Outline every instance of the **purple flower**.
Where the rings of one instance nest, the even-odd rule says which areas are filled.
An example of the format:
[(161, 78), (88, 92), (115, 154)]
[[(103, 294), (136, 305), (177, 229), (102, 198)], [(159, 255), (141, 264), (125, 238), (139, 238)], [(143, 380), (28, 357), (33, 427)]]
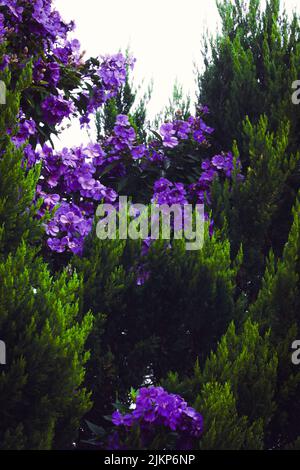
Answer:
[(211, 167), (211, 162), (208, 160), (204, 160), (206, 161), (203, 161), (201, 166), (202, 170), (206, 170), (205, 171), (210, 169)]
[(35, 82), (39, 83), (40, 81), (44, 81), (55, 87), (59, 81), (60, 77), (60, 67), (58, 63), (54, 62), (47, 63), (40, 58), (39, 58), (37, 62), (36, 61), (34, 65), (33, 76)]
[(46, 228), (47, 233), (53, 237), (55, 237), (48, 240), (48, 245), (52, 251), (63, 252), (68, 249), (75, 254), (81, 254), (83, 249), (84, 238), (89, 234), (92, 228), (93, 219), (87, 218), (84, 217), (79, 207), (73, 204), (70, 204), (63, 202), (55, 214), (53, 219), (48, 224)]
[(212, 134), (214, 131), (214, 129), (206, 125), (206, 124), (201, 118), (200, 121), (200, 127), (201, 131), (202, 131), (207, 134)]
[(5, 30), (5, 21), (4, 16), (1, 12), (0, 15), (0, 42), (2, 43), (4, 39), (6, 31)]
[(49, 95), (42, 103), (41, 107), (43, 111), (44, 118), (48, 123), (53, 125), (60, 124), (65, 117), (69, 117), (75, 110), (73, 102), (64, 99), (60, 96), (53, 95)]
[(133, 422), (133, 416), (129, 414), (123, 415), (122, 415), (118, 410), (114, 412), (112, 416), (112, 421), (114, 425), (119, 426), (123, 426), (128, 427), (132, 426)]
[(176, 431), (182, 436), (194, 438), (200, 438), (203, 431), (203, 419), (202, 415), (188, 405), (180, 396), (166, 392), (162, 387), (144, 387), (139, 390), (136, 400), (136, 407), (131, 414), (123, 415), (118, 411), (113, 414), (112, 419), (113, 423), (118, 427), (123, 426), (130, 427), (135, 424), (139, 424), (142, 433), (148, 430), (155, 429), (155, 426), (164, 426), (172, 431)]
[(33, 145), (29, 144), (25, 146), (23, 151), (24, 155), (24, 161), (26, 161), (26, 166), (27, 168), (31, 168), (37, 163), (38, 159), (38, 153), (34, 151), (32, 146)]
[(60, 200), (60, 196), (57, 194), (47, 194), (49, 195), (45, 195), (44, 199), (44, 203), (48, 208), (52, 209), (58, 204)]
[(174, 135), (176, 131), (175, 130), (172, 123), (164, 123), (160, 128), (160, 132), (163, 137), (163, 144), (165, 147), (172, 148), (176, 147), (179, 144), (178, 140)]
[(131, 154), (133, 159), (136, 160), (142, 159), (143, 157), (147, 155), (147, 150), (145, 145), (140, 145), (133, 148), (132, 147)]
[(116, 124), (120, 126), (124, 126), (126, 127), (130, 126), (130, 124), (129, 119), (127, 115), (118, 115), (116, 119)]
[(225, 160), (224, 156), (220, 155), (217, 155), (212, 158), (212, 165), (219, 170), (223, 170), (225, 167)]
[(94, 188), (95, 184), (95, 180), (86, 176), (78, 178), (78, 181), (83, 189), (88, 190), (92, 190)]
[(157, 151), (151, 147), (149, 152), (147, 152), (147, 158), (149, 162), (157, 164), (161, 164), (167, 159), (162, 151)]
[(63, 253), (65, 251), (67, 244), (67, 240), (65, 239), (49, 238), (47, 241), (47, 243), (50, 249), (55, 252), (59, 253)]
[(53, 52), (56, 57), (65, 65), (69, 63), (74, 63), (75, 65), (79, 63), (80, 57), (81, 56), (80, 49), (80, 42), (76, 39), (74, 39), (70, 41), (66, 41), (63, 47), (55, 47), (54, 51)]
[(154, 186), (154, 190), (156, 193), (161, 192), (167, 191), (172, 185), (172, 182), (164, 178), (161, 178), (155, 182)]
[(194, 140), (199, 143), (202, 144), (206, 139), (202, 131), (203, 130), (198, 129), (194, 132), (193, 136)]
[(160, 132), (163, 137), (170, 135), (174, 135), (175, 133), (175, 129), (174, 131), (173, 124), (171, 123), (166, 123), (160, 126)]
[(147, 282), (150, 277), (150, 273), (145, 266), (142, 265), (138, 267), (137, 272), (136, 283), (138, 286), (142, 286)]
[[(10, 64), (10, 60), (11, 60), (10, 56), (6, 54), (5, 53), (2, 57), (2, 62), (0, 64), (0, 71), (4, 71), (6, 67)], [(0, 27), (0, 41), (1, 39), (1, 25)]]
[(68, 212), (68, 213), (61, 215), (60, 220), (61, 224), (69, 228), (73, 227), (78, 224), (82, 221), (82, 219), (72, 212)]
[(69, 167), (76, 168), (79, 160), (79, 158), (74, 151), (70, 150), (71, 149), (64, 148), (61, 152), (61, 159), (63, 164)]
[[(47, 234), (52, 236), (55, 237), (58, 235), (60, 230), (58, 225), (57, 225), (55, 221), (50, 221), (48, 225), (46, 227), (46, 232)], [(51, 243), (56, 243), (53, 239)], [(48, 246), (49, 245), (51, 249), (51, 247), (48, 242)]]
[(7, 6), (12, 14), (17, 20), (21, 21), (22, 19), (22, 14), (24, 10), (23, 7), (19, 6), (18, 4), (18, 0), (0, 0), (0, 6)]
[(36, 124), (32, 118), (28, 119), (27, 120), (25, 116), (21, 111), (19, 115), (19, 129), (17, 135), (13, 136), (12, 139), (13, 143), (18, 147), (22, 145), (32, 136), (36, 134)]
[[(225, 156), (225, 160), (224, 169), (226, 177), (230, 178), (231, 177), (234, 170), (234, 158), (232, 153), (230, 152)], [(236, 163), (237, 163), (237, 167), (240, 168), (241, 164), (239, 159)]]
[(169, 135), (163, 138), (163, 144), (165, 147), (172, 148), (176, 147), (178, 144), (179, 143), (177, 138), (173, 136)]
[(186, 195), (186, 191), (184, 185), (181, 183), (173, 183), (168, 180), (164, 178), (162, 178), (154, 183), (154, 194), (151, 202), (157, 203), (158, 205), (162, 205), (183, 204), (187, 204)]
[(120, 53), (112, 56), (107, 56), (103, 58), (103, 61), (98, 71), (100, 77), (104, 83), (107, 89), (114, 90), (125, 84), (126, 79), (126, 75), (127, 59)]
[(188, 123), (190, 122), (182, 121), (177, 121), (176, 123), (177, 131), (177, 135), (180, 139), (185, 140), (189, 138), (189, 135), (191, 131), (191, 125)]
[(121, 142), (126, 144), (124, 145), (129, 145), (135, 140), (136, 136), (134, 129), (131, 127), (126, 127), (122, 124), (123, 125), (116, 125), (114, 128), (114, 132), (117, 137), (121, 138), (123, 142)]
[(68, 247), (73, 254), (81, 256), (83, 251), (83, 247), (84, 239), (83, 237), (77, 238), (78, 237), (71, 238), (73, 237), (66, 237)]
[(217, 173), (214, 169), (210, 169), (204, 172), (203, 172), (199, 180), (200, 185), (202, 182), (203, 187), (204, 187), (211, 184), (217, 174)]
[(89, 128), (91, 127), (89, 125), (91, 120), (88, 116), (89, 115), (83, 115), (85, 116), (81, 116), (79, 120), (81, 128), (84, 128), (86, 125), (88, 129)]
[(199, 105), (198, 108), (199, 113), (203, 114), (204, 115), (209, 114), (210, 111), (209, 110), (208, 106), (204, 105)]

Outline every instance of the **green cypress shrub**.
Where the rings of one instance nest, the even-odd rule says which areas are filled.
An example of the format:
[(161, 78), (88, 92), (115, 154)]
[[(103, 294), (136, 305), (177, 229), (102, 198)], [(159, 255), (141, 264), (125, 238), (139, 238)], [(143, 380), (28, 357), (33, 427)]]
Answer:
[(285, 11), (281, 13), (282, 2), (278, 0), (268, 0), (264, 9), (260, 0), (250, 0), (246, 2), (239, 0), (221, 0), (217, 2), (223, 30), (214, 38), (206, 39), (204, 48), (205, 72), (199, 76), (199, 101), (210, 108), (211, 121), (215, 130), (216, 139), (222, 149), (231, 147), (232, 140), (237, 139), (239, 147), (243, 150), (241, 157), (243, 163), (247, 163), (247, 146), (244, 153), (243, 122), (247, 115), (253, 124), (257, 124), (262, 114), (267, 114), (270, 120), (270, 131), (276, 131), (285, 117), (291, 122), (290, 143), (293, 151), (299, 147), (298, 127), (300, 114), (300, 107), (292, 105), (293, 82), (300, 79), (300, 31), (299, 20), (295, 14), (290, 21)]
[[(95, 409), (99, 415), (101, 408), (106, 414), (108, 409), (115, 400), (116, 393), (124, 399), (130, 387), (138, 387), (147, 379), (156, 382), (165, 377), (170, 368), (181, 372), (191, 370), (197, 357), (204, 358), (226, 330), (233, 317), (238, 316), (235, 300), (235, 281), (241, 260), (241, 253), (232, 264), (229, 243), (217, 232), (211, 239), (206, 232), (204, 249), (187, 253), (183, 240), (174, 240), (171, 250), (167, 248), (165, 241), (159, 240), (153, 244), (147, 256), (140, 257), (141, 247), (139, 241), (110, 240), (100, 241), (95, 235), (86, 246), (86, 250), (83, 258), (74, 258), (73, 265), (83, 277), (83, 311), (91, 310), (95, 317), (95, 325), (89, 341), (91, 356), (88, 366), (87, 383), (94, 393)], [(137, 285), (137, 272), (141, 264), (145, 265), (150, 277), (142, 285)]]
[(0, 331), (7, 348), (7, 364), (0, 373), (0, 385), (1, 418), (0, 427), (0, 449), (33, 449), (70, 448), (77, 435), (80, 419), (90, 407), (89, 393), (81, 386), (84, 378), (84, 365), (88, 357), (84, 347), (87, 336), (91, 328), (92, 317), (88, 314), (83, 320), (79, 320), (78, 303), (77, 298), (80, 284), (76, 276), (71, 277), (65, 272), (55, 280), (51, 276), (45, 264), (28, 245), (22, 243), (15, 253), (10, 254), (0, 262)]
[(36, 184), (39, 176), (39, 168), (27, 170), (23, 160), (22, 149), (15, 149), (6, 130), (11, 129), (13, 134), (17, 125), (16, 116), (19, 110), (20, 93), (31, 81), (30, 63), (23, 71), (21, 76), (14, 88), (10, 88), (10, 77), (8, 73), (1, 76), (7, 85), (7, 104), (1, 107), (0, 122), (0, 321), (1, 340), (5, 342), (7, 354), (6, 365), (1, 366), (0, 375), (0, 449), (34, 449), (69, 448), (77, 437), (80, 419), (90, 407), (90, 395), (82, 385), (84, 378), (84, 365), (89, 357), (85, 349), (85, 343), (92, 326), (92, 317), (88, 313), (83, 319), (79, 309), (79, 296), (81, 289), (81, 283), (76, 275), (70, 275), (66, 269), (62, 274), (52, 277), (47, 266), (39, 255), (42, 226), (35, 216), (36, 209), (33, 205)]
[[(299, 262), (300, 244), (300, 205), (298, 200), (294, 210), (294, 220), (288, 241), (285, 247), (282, 259), (277, 261), (271, 252), (260, 292), (256, 301), (250, 308), (250, 315), (260, 323), (262, 330), (271, 327), (273, 344), (277, 351), (279, 360), (276, 399), (278, 410), (270, 427), (270, 442), (282, 446), (290, 443), (299, 436), (299, 422), (300, 410), (298, 397), (300, 392), (300, 373), (296, 366), (292, 364), (292, 343), (298, 339), (300, 328), (299, 316), (300, 300), (300, 266)], [(279, 435), (279, 442), (275, 439)]]
[(268, 0), (264, 9), (260, 0), (250, 0), (246, 3), (239, 0), (222, 0), (217, 3), (222, 22), (222, 30), (218, 36), (207, 41), (204, 53), (205, 59), (205, 71), (199, 77), (199, 101), (210, 108), (211, 125), (215, 128), (215, 139), (217, 150), (231, 148), (233, 140), (237, 141), (238, 152), (243, 165), (246, 181), (228, 195), (219, 196), (219, 206), (226, 209), (226, 216), (228, 223), (229, 237), (234, 254), (242, 242), (245, 255), (244, 269), (241, 288), (250, 293), (252, 300), (256, 296), (265, 267), (265, 259), (271, 247), (276, 256), (281, 256), (292, 223), (291, 212), (300, 185), (299, 140), (299, 129), (300, 107), (292, 104), (293, 82), (300, 78), (300, 33), (299, 20), (296, 15), (290, 20), (285, 13), (281, 13), (281, 2), (277, 0)]
[(200, 442), (200, 448), (214, 450), (224, 449), (228, 450), (253, 449), (264, 449), (264, 433), (273, 415), (276, 408), (274, 397), (277, 372), (277, 354), (270, 341), (270, 331), (263, 336), (259, 332), (259, 325), (248, 319), (238, 333), (232, 322), (216, 348), (216, 352), (212, 352), (205, 362), (202, 369), (197, 361), (193, 374), (183, 379), (176, 373), (171, 373), (163, 384), (166, 389), (183, 395), (196, 409), (201, 411), (204, 417), (205, 428), (203, 437)]
[[(285, 121), (276, 133), (269, 132), (268, 117), (262, 116), (257, 125), (253, 125), (247, 117), (243, 125), (244, 138), (248, 143), (248, 158), (249, 162), (244, 181), (235, 180), (230, 189), (228, 184), (220, 185), (216, 180), (213, 192), (213, 212), (217, 226), (226, 226), (228, 230), (228, 236), (231, 241), (233, 254), (237, 252), (242, 244), (244, 255), (244, 261), (240, 279), (240, 287), (251, 294), (251, 298), (256, 295), (264, 272), (266, 258), (270, 249), (273, 248), (277, 256), (281, 255), (282, 248), (287, 240), (289, 228), (292, 222), (290, 202), (294, 200), (295, 192), (289, 184), (289, 179), (295, 170), (299, 161), (300, 154), (290, 155), (287, 151), (291, 126)], [(281, 205), (281, 198), (289, 199), (288, 203), (278, 209)], [(235, 145), (234, 151), (237, 157), (239, 152)]]

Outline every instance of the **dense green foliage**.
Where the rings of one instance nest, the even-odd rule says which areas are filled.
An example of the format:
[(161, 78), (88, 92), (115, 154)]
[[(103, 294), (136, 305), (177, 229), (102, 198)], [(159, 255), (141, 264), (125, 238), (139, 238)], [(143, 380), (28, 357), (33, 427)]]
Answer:
[[(299, 138), (298, 134), (299, 114), (299, 106), (292, 106), (292, 83), (299, 78), (300, 65), (299, 28), (299, 22), (296, 15), (290, 21), (287, 15), (281, 12), (282, 4), (279, 0), (268, 0), (265, 10), (259, 0), (250, 0), (246, 2), (239, 0), (223, 0), (217, 2), (219, 11), (222, 21), (222, 31), (218, 36), (207, 41), (204, 53), (206, 67), (204, 72), (199, 78), (199, 100), (210, 108), (211, 118), (215, 128), (218, 143), (224, 148), (231, 148), (233, 138), (237, 140), (239, 145), (244, 143), (243, 130), (243, 121), (247, 115), (252, 123), (257, 124), (261, 116), (266, 113), (270, 121), (270, 130), (277, 130), (282, 121), (286, 119), (290, 121), (292, 128), (290, 143), (293, 150), (298, 148)], [(248, 163), (247, 155), (248, 150), (246, 145), (245, 151), (242, 155), (243, 162)]]
[[(157, 381), (164, 377), (171, 368), (181, 372), (191, 370), (197, 357), (204, 358), (217, 341), (235, 315), (235, 280), (241, 256), (232, 264), (230, 258), (230, 248), (228, 242), (221, 241), (219, 233), (210, 238), (207, 233), (204, 247), (201, 251), (186, 252), (184, 243), (181, 239), (174, 243), (172, 249), (167, 249), (164, 241), (157, 241), (144, 259), (151, 274), (148, 280), (141, 286), (136, 284), (133, 268), (138, 260), (140, 248), (139, 243), (114, 240), (103, 242), (95, 237), (83, 258), (76, 258), (74, 263), (78, 272), (83, 273), (84, 293), (83, 309), (93, 311), (96, 316), (94, 330), (90, 340), (92, 358), (88, 366), (89, 387), (94, 388), (96, 402), (112, 398), (106, 387), (113, 382), (119, 393), (127, 393), (129, 386), (139, 386), (143, 381), (145, 376)], [(107, 367), (105, 357), (112, 368), (107, 374), (101, 371)], [(108, 391), (103, 394), (103, 389)]]
[(276, 261), (272, 252), (270, 256), (260, 292), (256, 301), (250, 308), (250, 315), (258, 321), (263, 331), (271, 326), (272, 336), (272, 341), (277, 352), (279, 361), (278, 368), (278, 378), (276, 396), (276, 401), (278, 405), (278, 409), (270, 428), (270, 432), (273, 438), (281, 433), (283, 442), (289, 443), (299, 435), (299, 413), (300, 373), (291, 361), (291, 346), (295, 338), (298, 338), (300, 327), (299, 318), (300, 296), (300, 267), (299, 263), (300, 243), (300, 208), (298, 200), (294, 210), (294, 220), (289, 237), (281, 260)]
[[(210, 117), (216, 130), (216, 140), (220, 148), (230, 148), (236, 139), (239, 154), (247, 177), (245, 183), (225, 199), (225, 215), (229, 224), (229, 237), (235, 252), (243, 241), (245, 257), (245, 277), (243, 285), (249, 283), (247, 289), (255, 296), (264, 268), (266, 255), (271, 247), (279, 257), (287, 238), (292, 221), (291, 212), (300, 185), (299, 140), (298, 134), (299, 106), (292, 104), (293, 83), (300, 75), (300, 59), (299, 21), (295, 15), (290, 23), (288, 16), (280, 12), (280, 2), (276, 0), (269, 0), (264, 11), (261, 7), (259, 0), (250, 0), (244, 8), (243, 2), (237, 1), (231, 2), (218, 2), (219, 10), (222, 20), (222, 32), (216, 39), (212, 39), (206, 45), (205, 58), (206, 70), (199, 78), (199, 100), (209, 106), (211, 112)], [(219, 207), (224, 208), (224, 199), (220, 198)]]
[[(241, 158), (243, 178), (236, 171), (232, 182), (219, 178), (213, 183), (211, 212), (214, 223), (213, 234), (206, 223), (204, 247), (200, 250), (188, 252), (182, 240), (173, 240), (171, 246), (163, 240), (156, 241), (144, 255), (140, 240), (98, 240), (95, 227), (86, 240), (83, 256), (54, 254), (46, 251), (42, 233), (44, 218), (35, 217), (41, 202), (33, 203), (41, 165), (25, 168), (23, 147), (16, 148), (13, 142), (21, 100), (32, 81), (31, 63), (24, 68), (18, 80), (12, 81), (8, 69), (0, 75), (8, 87), (7, 102), (0, 114), (0, 332), (8, 347), (8, 362), (0, 371), (0, 449), (62, 449), (71, 447), (85, 418), (101, 424), (109, 435), (111, 423), (101, 417), (112, 414), (114, 402), (125, 409), (136, 394), (135, 390), (147, 384), (162, 385), (167, 392), (179, 394), (204, 417), (204, 432), (196, 447), (202, 449), (250, 449), (299, 448), (300, 424), (300, 370), (292, 362), (292, 344), (300, 335), (300, 143), (298, 134), (300, 107), (292, 104), (293, 82), (300, 78), (300, 23), (296, 15), (290, 20), (280, 9), (280, 0), (269, 0), (263, 9), (259, 0), (222, 0), (217, 3), (223, 24), (219, 35), (205, 42), (205, 70), (199, 77), (199, 103), (210, 107), (209, 124), (216, 129), (214, 138), (204, 148), (185, 140), (173, 151), (171, 164), (156, 168), (142, 177), (139, 166), (133, 164), (125, 179), (120, 178), (118, 191), (140, 202), (148, 201), (158, 176), (188, 184), (201, 174), (201, 163), (214, 152), (232, 149), (236, 159)], [(147, 127), (147, 94), (138, 102), (137, 92), (128, 78), (124, 86), (96, 115), (98, 138), (111, 133), (118, 114), (127, 114), (140, 144), (149, 143), (151, 132)], [(184, 100), (179, 87), (175, 87), (173, 101), (159, 118), (189, 117), (189, 99)], [(136, 281), (143, 268), (148, 274), (141, 283)], [(153, 445), (157, 448), (163, 445), (158, 438)]]
[(92, 316), (88, 313), (84, 318), (80, 315), (78, 297), (82, 284), (76, 275), (72, 276), (65, 271), (54, 279), (47, 266), (40, 257), (37, 242), (41, 236), (42, 227), (33, 216), (36, 209), (32, 207), (39, 168), (27, 171), (22, 164), (23, 156), (22, 149), (16, 149), (6, 132), (6, 128), (15, 126), (21, 92), (31, 81), (30, 67), (26, 67), (13, 90), (9, 87), (9, 76), (3, 77), (7, 84), (7, 103), (0, 119), (1, 136), (0, 185), (0, 330), (7, 347), (7, 364), (0, 369), (0, 406), (1, 410), (0, 433), (0, 449), (31, 449), (70, 448), (73, 440), (77, 437), (80, 420), (90, 407), (89, 393), (82, 385), (85, 373), (84, 365), (89, 357), (85, 349), (85, 343), (92, 326)]
[[(213, 217), (218, 228), (199, 253), (186, 253), (179, 242), (169, 251), (160, 243), (154, 244), (145, 262), (152, 274), (143, 286), (135, 286), (134, 269), (139, 258), (139, 248), (136, 243), (90, 241), (83, 259), (75, 261), (76, 269), (84, 275), (84, 309), (95, 311), (97, 320), (91, 341), (92, 359), (88, 366), (89, 387), (93, 390), (96, 413), (106, 413), (115, 395), (126, 403), (129, 386), (139, 387), (146, 380), (162, 384), (168, 391), (178, 393), (204, 415), (205, 431), (200, 443), (200, 449), (258, 449), (289, 446), (296, 449), (299, 433), (299, 373), (291, 361), (291, 346), (299, 332), (299, 205), (295, 203), (299, 187), (299, 151), (297, 129), (299, 107), (291, 104), (292, 84), (300, 75), (299, 23), (295, 16), (290, 24), (287, 17), (279, 13), (279, 1), (269, 1), (265, 10), (260, 10), (258, 1), (251, 1), (246, 9), (237, 1), (218, 3), (223, 25), (222, 33), (211, 42), (206, 52), (206, 68), (199, 80), (199, 101), (210, 108), (209, 122), (216, 130), (215, 149), (231, 149), (243, 161), (244, 181), (236, 178), (231, 188), (228, 183), (216, 181), (213, 190)], [(176, 107), (185, 113), (185, 102), (178, 96), (166, 111), (171, 120), (176, 114)], [(187, 159), (182, 164), (182, 177), (189, 179), (194, 170)], [(193, 153), (193, 148), (185, 148), (185, 156)]]
[(259, 333), (259, 326), (248, 319), (238, 334), (232, 322), (226, 333), (222, 338), (215, 353), (211, 353), (204, 365), (202, 371), (197, 361), (194, 374), (180, 382), (177, 374), (170, 374), (165, 383), (167, 388), (182, 394), (189, 400), (204, 414), (205, 432), (199, 448), (206, 449), (262, 449), (264, 445), (264, 431), (275, 409), (274, 396), (275, 383), (277, 368), (277, 358), (275, 350), (271, 345), (269, 331), (263, 337)]

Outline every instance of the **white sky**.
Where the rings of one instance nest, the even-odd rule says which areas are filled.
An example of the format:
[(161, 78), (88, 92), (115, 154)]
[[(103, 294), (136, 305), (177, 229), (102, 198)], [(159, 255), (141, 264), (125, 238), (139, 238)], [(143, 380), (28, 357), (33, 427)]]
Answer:
[[(75, 20), (76, 26), (75, 36), (79, 39), (87, 57), (115, 53), (120, 49), (124, 52), (128, 46), (137, 60), (134, 75), (134, 83), (139, 85), (144, 79), (144, 90), (153, 78), (154, 84), (153, 94), (149, 109), (149, 117), (152, 118), (164, 108), (170, 98), (175, 80), (183, 86), (184, 92), (194, 96), (196, 89), (194, 71), (194, 63), (201, 67), (201, 59), (200, 48), (202, 35), (206, 31), (215, 32), (219, 23), (215, 0), (73, 0), (55, 0), (55, 5), (65, 20)], [(65, 131), (63, 135), (57, 143), (57, 147), (77, 145), (88, 142), (88, 138), (85, 131), (81, 131), (77, 123), (72, 123), (71, 128)], [(288, 11), (295, 9), (300, 13), (300, 0), (285, 0), (285, 4)]]

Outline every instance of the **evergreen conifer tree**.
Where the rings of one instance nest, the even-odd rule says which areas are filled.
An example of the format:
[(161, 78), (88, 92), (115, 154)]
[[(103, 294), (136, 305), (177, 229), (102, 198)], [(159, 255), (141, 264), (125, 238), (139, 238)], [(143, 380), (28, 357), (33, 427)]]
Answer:
[(272, 342), (277, 351), (279, 361), (276, 400), (278, 404), (278, 410), (270, 427), (270, 435), (271, 443), (277, 442), (276, 437), (280, 435), (279, 445), (289, 444), (299, 436), (299, 421), (300, 411), (298, 398), (300, 391), (300, 374), (296, 366), (292, 364), (292, 343), (298, 339), (300, 328), (299, 314), (300, 302), (300, 266), (299, 262), (300, 244), (300, 205), (298, 200), (294, 209), (294, 220), (288, 241), (285, 247), (282, 259), (277, 261), (271, 252), (260, 292), (256, 301), (250, 308), (250, 314), (261, 326), (262, 332), (271, 326)]
[[(241, 252), (237, 257), (235, 263), (231, 263), (230, 244), (217, 232), (211, 239), (206, 230), (204, 249), (187, 253), (184, 240), (175, 240), (168, 250), (165, 240), (159, 240), (152, 245), (147, 256), (140, 257), (141, 247), (140, 241), (128, 240), (98, 240), (95, 234), (91, 236), (82, 258), (76, 257), (72, 262), (78, 273), (83, 276), (83, 311), (91, 310), (95, 316), (94, 330), (90, 338), (91, 359), (88, 364), (87, 384), (94, 392), (93, 397), (98, 415), (109, 407), (117, 395), (126, 399), (129, 387), (139, 387), (147, 377), (156, 382), (165, 376), (170, 369), (181, 372), (191, 370), (197, 357), (205, 358), (227, 328), (232, 318), (238, 315), (238, 309), (235, 303), (235, 282), (241, 261)], [(140, 269), (144, 265), (148, 273), (143, 283), (139, 282)]]
[(197, 361), (193, 374), (181, 381), (177, 373), (170, 373), (167, 379), (163, 384), (168, 390), (181, 394), (199, 410), (203, 413), (205, 425), (204, 434), (200, 442), (200, 449), (221, 450), (260, 449), (264, 448), (265, 431), (274, 413), (276, 406), (274, 398), (277, 373), (277, 357), (276, 352), (270, 341), (270, 331), (262, 336), (259, 331), (259, 325), (247, 319), (239, 332), (232, 322), (226, 333), (221, 339), (215, 352), (212, 352), (205, 362), (202, 369)]
[(1, 340), (5, 342), (7, 355), (6, 365), (1, 366), (0, 377), (0, 449), (33, 449), (70, 448), (78, 433), (80, 419), (90, 407), (89, 393), (83, 387), (84, 365), (89, 357), (84, 344), (92, 326), (92, 318), (90, 314), (82, 318), (79, 309), (79, 297), (81, 286), (78, 277), (65, 271), (53, 278), (39, 254), (42, 227), (36, 216), (36, 208), (33, 204), (36, 185), (39, 175), (39, 166), (28, 170), (22, 150), (15, 147), (10, 138), (18, 128), (17, 116), (19, 112), (20, 94), (31, 84), (31, 67), (30, 62), (23, 70), (19, 79), (15, 85), (10, 83), (10, 75), (7, 71), (0, 76), (7, 86), (6, 105), (1, 106), (0, 119), (0, 326)]
[[(285, 12), (280, 12), (283, 4), (280, 0), (267, 0), (264, 10), (261, 0), (250, 0), (246, 2), (239, 0), (219, 0), (217, 4), (222, 23), (222, 30), (216, 39), (211, 38), (206, 42), (204, 50), (205, 70), (199, 77), (199, 101), (209, 107), (211, 121), (216, 130), (216, 140), (222, 149), (229, 149), (234, 138), (243, 151), (243, 122), (247, 115), (253, 124), (257, 124), (262, 114), (267, 114), (270, 121), (270, 131), (277, 131), (283, 119), (287, 118), (291, 124), (290, 146), (293, 153), (299, 146), (298, 128), (300, 113), (300, 107), (292, 105), (293, 82), (300, 79), (300, 32), (299, 19), (295, 13), (290, 21)], [(247, 164), (247, 145), (244, 153), (241, 154), (242, 162)]]

